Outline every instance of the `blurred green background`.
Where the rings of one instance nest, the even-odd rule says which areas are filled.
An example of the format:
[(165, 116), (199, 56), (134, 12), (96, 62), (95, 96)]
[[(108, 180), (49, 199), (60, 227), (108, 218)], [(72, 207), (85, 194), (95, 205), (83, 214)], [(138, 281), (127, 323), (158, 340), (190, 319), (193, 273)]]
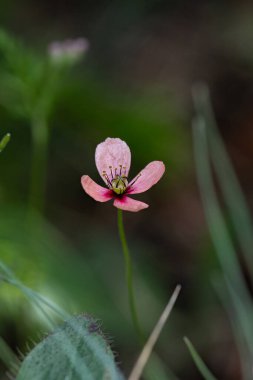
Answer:
[[(0, 3), (0, 26), (36, 57), (36, 62), (47, 60), (49, 43), (70, 38), (86, 37), (90, 45), (83, 58), (67, 71), (59, 71), (59, 87), (48, 117), (48, 155), (46, 165), (44, 206), (33, 219), (33, 223), (29, 223), (31, 171), (33, 143), (29, 119), (16, 111), (20, 99), (12, 94), (12, 87), (6, 87), (9, 72), (4, 49), (0, 50), (0, 137), (9, 131), (13, 138), (0, 157), (0, 257), (25, 283), (53, 300), (71, 313), (89, 312), (102, 320), (104, 329), (113, 339), (114, 350), (119, 354), (119, 364), (126, 375), (130, 372), (139, 350), (129, 315), (122, 254), (117, 231), (116, 210), (111, 203), (101, 204), (94, 201), (85, 194), (80, 185), (80, 175), (87, 174), (102, 184), (95, 166), (94, 155), (96, 145), (108, 137), (119, 137), (127, 142), (132, 152), (131, 178), (151, 160), (164, 160), (167, 172), (159, 184), (138, 198), (150, 204), (148, 209), (137, 214), (124, 213), (127, 234), (134, 265), (134, 279), (140, 320), (147, 334), (151, 331), (174, 287), (179, 282), (183, 288), (175, 309), (157, 345), (157, 352), (166, 365), (182, 379), (200, 379), (182, 339), (185, 335), (189, 336), (213, 372), (221, 379), (241, 379), (238, 355), (228, 318), (212, 285), (212, 278), (219, 269), (209, 236), (198, 191), (192, 149), (191, 119), (193, 112), (191, 88), (196, 81), (205, 81), (209, 86), (218, 124), (249, 204), (253, 203), (253, 180), (252, 176), (253, 140), (253, 55), (252, 44), (253, 22), (253, 5), (251, 1), (124, 1), (46, 1), (42, 2), (9, 0)], [(47, 329), (45, 322), (18, 291), (7, 285), (0, 285), (0, 334), (14, 350), (26, 351), (26, 342), (39, 339), (39, 334)], [(29, 74), (33, 64), (31, 59), (24, 68), (29, 83)], [(4, 379), (5, 367), (1, 366), (0, 378)]]

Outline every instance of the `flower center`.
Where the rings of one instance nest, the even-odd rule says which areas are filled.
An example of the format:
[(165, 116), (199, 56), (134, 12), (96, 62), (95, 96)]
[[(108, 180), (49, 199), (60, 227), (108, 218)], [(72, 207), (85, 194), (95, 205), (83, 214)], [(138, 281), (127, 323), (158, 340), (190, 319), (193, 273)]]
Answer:
[(111, 181), (112, 190), (117, 194), (123, 194), (125, 191), (127, 187), (128, 183), (127, 177), (126, 176), (122, 176), (118, 175)]
[(119, 195), (124, 193), (128, 185), (128, 182), (126, 174), (127, 174), (126, 168), (119, 164), (119, 168), (114, 168), (111, 166), (109, 166), (109, 170), (107, 171), (103, 170), (103, 176), (105, 179), (109, 188), (113, 190), (115, 193)]

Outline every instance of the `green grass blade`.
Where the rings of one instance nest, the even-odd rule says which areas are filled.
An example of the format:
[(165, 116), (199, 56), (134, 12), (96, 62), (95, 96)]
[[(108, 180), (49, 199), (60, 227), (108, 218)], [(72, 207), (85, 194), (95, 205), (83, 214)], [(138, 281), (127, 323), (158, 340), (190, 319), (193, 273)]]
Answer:
[(252, 253), (253, 249), (253, 228), (252, 221), (247, 203), (244, 196), (228, 155), (223, 142), (219, 134), (215, 119), (211, 105), (209, 93), (207, 88), (204, 84), (195, 88), (194, 93), (195, 106), (199, 114), (203, 116), (207, 125), (207, 135), (210, 148), (210, 152), (214, 166), (225, 201), (229, 210), (242, 251), (248, 264), (248, 268), (253, 279), (253, 257)]
[(217, 379), (210, 371), (204, 362), (199, 355), (190, 341), (187, 337), (184, 337), (184, 341), (188, 349), (195, 364), (199, 371), (202, 375), (205, 380), (217, 380)]
[(59, 317), (64, 320), (70, 316), (58, 306), (53, 303), (38, 293), (26, 286), (19, 280), (16, 277), (13, 273), (4, 263), (0, 261), (0, 274), (2, 271), (1, 279), (9, 284), (18, 288), (23, 295), (34, 305), (35, 305), (44, 317), (49, 324), (51, 328), (55, 328), (55, 323), (52, 317), (42, 305), (45, 306), (52, 311)]
[(17, 371), (19, 367), (19, 360), (17, 357), (4, 340), (0, 335), (0, 358), (5, 365), (13, 371)]
[(242, 296), (249, 301), (250, 299), (240, 268), (239, 262), (232, 242), (229, 236), (220, 206), (216, 195), (213, 181), (208, 153), (208, 148), (207, 141), (205, 120), (199, 116), (193, 123), (193, 130), (194, 150), (198, 181), (206, 218), (210, 232), (223, 271), (230, 280), (235, 283)]
[(239, 262), (232, 242), (228, 233), (222, 212), (219, 205), (214, 186), (208, 152), (208, 149), (205, 120), (200, 116), (195, 119), (193, 127), (195, 155), (198, 180), (206, 217), (210, 232), (223, 272), (229, 283), (233, 285), (234, 292), (230, 294), (234, 302), (234, 296), (241, 301), (240, 307), (236, 302), (234, 304), (241, 322), (243, 325), (243, 329), (249, 352), (253, 357), (253, 326), (252, 322), (253, 308), (252, 301), (241, 271)]
[(220, 278), (213, 280), (214, 287), (221, 302), (229, 318), (231, 326), (238, 350), (240, 356), (240, 360), (242, 372), (243, 380), (252, 380), (252, 376), (251, 355), (248, 349), (248, 346), (245, 337), (244, 327), (241, 323), (240, 319), (238, 315), (238, 311), (235, 306), (236, 302), (232, 298), (234, 294), (228, 293), (226, 286), (226, 282)]

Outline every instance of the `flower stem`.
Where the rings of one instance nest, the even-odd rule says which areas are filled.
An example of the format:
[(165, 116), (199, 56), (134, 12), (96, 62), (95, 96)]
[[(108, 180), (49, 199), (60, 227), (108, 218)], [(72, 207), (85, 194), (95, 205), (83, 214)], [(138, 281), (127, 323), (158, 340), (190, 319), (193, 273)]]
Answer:
[(141, 342), (143, 341), (143, 335), (139, 322), (136, 309), (135, 302), (133, 287), (133, 280), (132, 265), (131, 258), (128, 247), (126, 239), (123, 221), (123, 213), (121, 209), (118, 209), (118, 224), (119, 234), (122, 246), (124, 256), (125, 264), (125, 271), (127, 287), (128, 291), (128, 295), (130, 310), (133, 324), (136, 331)]

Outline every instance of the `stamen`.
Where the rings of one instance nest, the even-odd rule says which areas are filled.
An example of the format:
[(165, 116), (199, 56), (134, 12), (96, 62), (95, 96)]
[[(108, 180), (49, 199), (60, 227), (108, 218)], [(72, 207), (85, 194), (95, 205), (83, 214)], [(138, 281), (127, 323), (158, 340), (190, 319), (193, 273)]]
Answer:
[(103, 175), (102, 173), (103, 176), (106, 180), (109, 187), (112, 187), (112, 184), (106, 172), (107, 171), (103, 171)]
[(111, 180), (113, 180), (113, 177), (112, 166), (109, 166), (109, 167), (111, 174)]
[(122, 169), (122, 165), (119, 165), (120, 169), (120, 177), (121, 175)]
[(136, 182), (140, 177), (142, 174), (143, 173), (139, 173), (139, 175), (137, 175), (137, 176), (131, 184), (131, 187), (135, 182), (136, 184)]

